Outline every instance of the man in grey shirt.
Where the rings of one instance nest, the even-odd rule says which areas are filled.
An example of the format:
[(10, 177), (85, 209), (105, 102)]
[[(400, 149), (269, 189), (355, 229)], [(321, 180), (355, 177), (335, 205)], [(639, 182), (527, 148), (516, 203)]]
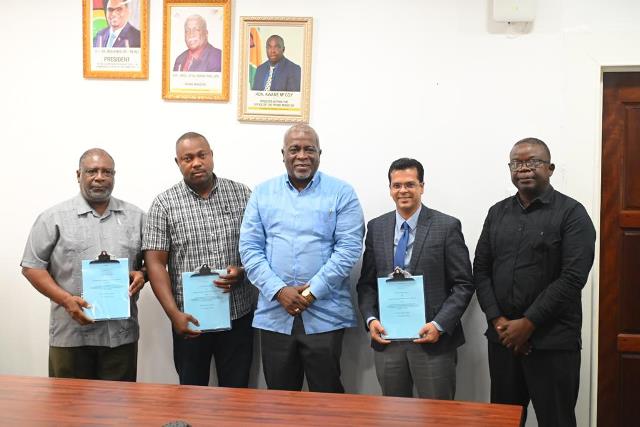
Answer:
[[(115, 167), (113, 158), (104, 150), (94, 147), (81, 156), (77, 173), (80, 194), (45, 211), (36, 219), (29, 236), (21, 263), (23, 274), (36, 289), (51, 300), (49, 366), (49, 376), (109, 380), (135, 381), (137, 368), (137, 343), (139, 335), (136, 301), (145, 281), (141, 267), (142, 263), (141, 242), (144, 213), (138, 207), (110, 196), (114, 185)], [(103, 250), (115, 258), (129, 258), (131, 318), (120, 320), (94, 321), (82, 311), (92, 303), (82, 298), (82, 260), (95, 259)]]

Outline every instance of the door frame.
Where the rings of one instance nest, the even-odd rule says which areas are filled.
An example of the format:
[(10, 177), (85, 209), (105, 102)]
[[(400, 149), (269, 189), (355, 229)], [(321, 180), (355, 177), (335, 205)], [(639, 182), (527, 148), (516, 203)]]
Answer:
[[(591, 182), (586, 182), (581, 186), (571, 186), (580, 193), (577, 199), (584, 204), (592, 219), (597, 232), (594, 263), (591, 274), (583, 292), (583, 323), (582, 330), (583, 342), (580, 393), (576, 408), (578, 420), (589, 421), (585, 425), (596, 427), (597, 421), (598, 357), (599, 314), (600, 239), (599, 234), (600, 227), (602, 154), (603, 72), (640, 72), (640, 52), (637, 48), (635, 33), (604, 33), (592, 34), (577, 33), (564, 35), (563, 43), (567, 59), (564, 64), (559, 64), (559, 69), (566, 73), (565, 91), (567, 110), (566, 129), (584, 129), (574, 138), (570, 132), (566, 132), (569, 141), (576, 146), (583, 144), (587, 150), (591, 150), (591, 168), (593, 175)], [(591, 189), (590, 195), (588, 190), (579, 191), (586, 188)]]

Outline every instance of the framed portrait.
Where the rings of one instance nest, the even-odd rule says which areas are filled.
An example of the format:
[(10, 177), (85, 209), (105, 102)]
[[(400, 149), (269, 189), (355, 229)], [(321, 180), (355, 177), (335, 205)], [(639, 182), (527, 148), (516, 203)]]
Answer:
[(229, 101), (231, 15), (231, 0), (164, 0), (163, 51), (163, 65), (162, 98), (172, 100)]
[(122, 79), (148, 79), (148, 0), (83, 0), (83, 73), (85, 78)]
[(253, 121), (286, 122), (308, 122), (311, 82), (312, 17), (241, 17), (241, 58), (239, 87), (238, 120)]

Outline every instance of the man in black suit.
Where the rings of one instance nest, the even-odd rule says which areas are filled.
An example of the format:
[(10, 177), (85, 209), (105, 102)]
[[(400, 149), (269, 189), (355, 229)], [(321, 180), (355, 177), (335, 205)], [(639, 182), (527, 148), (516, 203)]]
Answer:
[[(465, 342), (460, 320), (474, 291), (469, 253), (464, 241), (459, 220), (423, 205), (421, 199), (424, 189), (424, 168), (416, 159), (401, 158), (391, 164), (388, 174), (391, 196), (397, 206), (395, 210), (368, 222), (362, 271), (357, 287), (359, 307), (371, 336), (377, 376), (384, 395), (412, 397), (414, 382), (420, 398), (453, 399), (455, 395), (457, 348)], [(426, 322), (419, 332), (420, 338), (410, 341), (390, 341), (384, 338), (385, 330), (379, 319), (377, 278), (388, 276), (396, 266), (403, 268), (413, 275), (423, 275), (424, 285)]]

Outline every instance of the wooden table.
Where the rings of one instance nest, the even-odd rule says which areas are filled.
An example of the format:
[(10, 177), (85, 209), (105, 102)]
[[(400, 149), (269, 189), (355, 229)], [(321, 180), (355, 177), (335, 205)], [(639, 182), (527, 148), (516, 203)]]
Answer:
[(318, 393), (189, 386), (32, 377), (0, 376), (0, 419), (3, 425), (19, 426), (26, 425), (86, 426), (91, 425), (148, 425), (161, 426), (171, 421), (182, 420), (194, 426), (212, 425), (245, 426), (249, 425), (272, 426), (412, 426), (473, 426), (512, 427), (519, 426), (522, 414), (521, 407), (470, 402), (444, 401), (362, 395), (345, 395)]

